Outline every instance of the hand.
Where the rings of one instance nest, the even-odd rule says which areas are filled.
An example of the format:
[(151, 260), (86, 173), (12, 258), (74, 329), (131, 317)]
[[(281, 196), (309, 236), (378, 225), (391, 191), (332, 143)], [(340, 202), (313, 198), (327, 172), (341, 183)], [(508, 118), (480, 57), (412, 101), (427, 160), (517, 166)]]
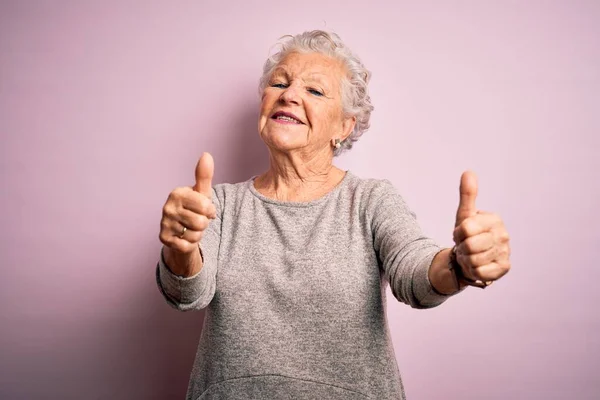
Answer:
[(475, 203), (478, 188), (476, 175), (472, 172), (468, 171), (462, 174), (460, 186), (460, 199), (456, 217), (456, 221), (453, 236), (456, 247), (457, 262), (459, 263), (466, 278), (490, 283), (504, 276), (510, 269), (510, 255), (509, 236), (500, 217), (496, 214), (477, 210)]
[(210, 219), (214, 219), (216, 215), (216, 210), (212, 200), (212, 180), (214, 172), (214, 162), (212, 156), (208, 153), (204, 153), (197, 163), (195, 174), (196, 182), (193, 187), (180, 187), (173, 190), (170, 194), (163, 208), (159, 238), (164, 245), (177, 252), (184, 254), (189, 254), (197, 250), (204, 231), (209, 225)]

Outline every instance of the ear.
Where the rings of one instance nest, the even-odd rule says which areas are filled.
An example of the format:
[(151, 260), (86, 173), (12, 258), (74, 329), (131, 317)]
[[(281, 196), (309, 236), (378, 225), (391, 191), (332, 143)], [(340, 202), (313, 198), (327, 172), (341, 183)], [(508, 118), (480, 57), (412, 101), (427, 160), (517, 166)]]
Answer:
[(346, 139), (353, 131), (356, 124), (356, 116), (355, 116), (348, 118), (344, 119), (343, 123), (342, 124), (342, 135), (341, 139), (342, 141)]

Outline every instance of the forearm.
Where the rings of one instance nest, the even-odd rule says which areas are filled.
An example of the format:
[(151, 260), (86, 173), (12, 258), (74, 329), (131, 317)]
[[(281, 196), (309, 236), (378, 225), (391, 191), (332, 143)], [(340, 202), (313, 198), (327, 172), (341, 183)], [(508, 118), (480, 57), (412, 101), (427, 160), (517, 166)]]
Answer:
[(172, 273), (181, 277), (189, 277), (195, 275), (201, 271), (203, 263), (199, 248), (191, 253), (181, 253), (173, 250), (165, 246), (163, 249), (163, 255), (166, 265)]
[(456, 293), (459, 289), (463, 289), (467, 285), (463, 283), (457, 283), (455, 274), (449, 269), (450, 255), (452, 250), (450, 247), (439, 252), (434, 258), (429, 269), (428, 276), (431, 284), (437, 292), (448, 295)]

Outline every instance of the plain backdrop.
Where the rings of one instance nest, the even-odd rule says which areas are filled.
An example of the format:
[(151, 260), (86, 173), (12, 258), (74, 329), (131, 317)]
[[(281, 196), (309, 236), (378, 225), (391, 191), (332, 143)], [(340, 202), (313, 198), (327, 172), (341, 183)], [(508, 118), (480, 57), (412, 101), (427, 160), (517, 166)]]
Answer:
[(160, 246), (158, 238), (161, 209), (171, 189), (193, 183), (195, 165), (203, 150), (213, 153), (216, 169), (215, 183), (243, 181), (266, 169), (267, 153), (257, 134), (258, 82), (264, 60), (279, 36), (315, 29), (335, 30), (373, 72), (370, 92), (375, 106), (371, 128), (350, 152), (336, 160), (337, 165), (362, 177), (390, 179), (417, 215), (424, 231), (443, 245), (450, 246), (461, 171), (472, 168), (479, 176), (478, 208), (501, 214), (512, 237), (512, 272), (484, 291), (472, 287), (433, 310), (414, 310), (389, 296), (388, 313), (397, 359), (409, 399), (596, 399), (600, 394), (599, 230), (600, 162), (600, 1), (293, 1), (14, 1), (0, 1), (0, 264), (0, 398), (5, 399), (176, 399), (184, 396), (204, 316), (203, 312), (181, 313), (169, 308), (157, 290), (154, 273)]

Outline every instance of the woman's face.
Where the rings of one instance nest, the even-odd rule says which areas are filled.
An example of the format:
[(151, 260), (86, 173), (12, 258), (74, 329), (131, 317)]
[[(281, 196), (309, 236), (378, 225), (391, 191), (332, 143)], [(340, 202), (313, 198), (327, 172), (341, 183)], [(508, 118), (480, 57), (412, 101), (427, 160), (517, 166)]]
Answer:
[(284, 152), (298, 150), (309, 156), (316, 154), (331, 154), (332, 147), (331, 143), (334, 138), (344, 139), (350, 132), (354, 124), (353, 119), (343, 119), (340, 84), (346, 68), (340, 62), (322, 54), (314, 53), (304, 54), (291, 52), (275, 68), (263, 93), (259, 121), (259, 132), (264, 142), (272, 149)]

